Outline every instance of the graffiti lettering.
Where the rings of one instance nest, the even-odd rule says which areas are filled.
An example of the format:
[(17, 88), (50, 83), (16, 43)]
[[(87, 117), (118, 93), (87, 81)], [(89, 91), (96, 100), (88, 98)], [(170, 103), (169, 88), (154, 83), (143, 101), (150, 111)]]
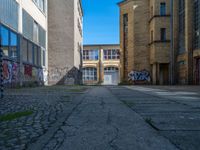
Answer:
[(135, 81), (133, 82), (137, 81), (141, 81), (150, 82), (151, 80), (150, 73), (148, 71), (144, 70), (142, 71), (132, 71), (128, 74), (129, 80), (130, 81)]
[(4, 84), (9, 83), (17, 82), (18, 78), (18, 74), (19, 70), (18, 65), (17, 63), (12, 63), (8, 61), (3, 61), (3, 72)]

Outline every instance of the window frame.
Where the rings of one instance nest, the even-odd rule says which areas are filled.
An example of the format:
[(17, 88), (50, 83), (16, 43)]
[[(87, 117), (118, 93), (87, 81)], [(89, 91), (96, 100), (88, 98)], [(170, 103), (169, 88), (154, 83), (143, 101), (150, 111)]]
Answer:
[[(5, 57), (6, 57), (10, 59), (17, 60), (19, 59), (19, 37), (18, 33), (6, 26), (0, 23), (0, 36), (2, 40), (3, 38), (1, 37), (3, 37), (2, 33), (2, 29), (3, 27), (6, 31), (7, 29), (7, 34), (8, 38), (7, 41), (7, 45), (4, 45), (1, 40), (2, 51), (3, 49), (4, 51), (4, 47), (7, 48), (7, 55), (2, 56)], [(12, 44), (11, 39), (11, 34), (15, 35), (16, 37), (16, 45), (13, 46), (15, 46), (16, 50), (15, 49), (16, 53), (15, 51), (16, 54), (13, 58), (12, 53), (13, 55), (12, 50), (13, 52), (12, 47), (13, 45), (10, 44)]]
[(160, 28), (160, 39), (163, 43), (164, 42), (167, 40), (167, 29), (165, 28)]
[(82, 71), (83, 71), (82, 78), (84, 82), (93, 81), (97, 81), (97, 68), (93, 67), (84, 67)]
[(103, 59), (106, 60), (119, 60), (120, 58), (120, 50), (118, 49), (104, 49), (103, 52)]
[(99, 50), (98, 49), (94, 49), (92, 50), (83, 50), (83, 56), (82, 56), (84, 61), (98, 61), (99, 59)]
[(160, 5), (160, 16), (165, 16), (166, 14), (166, 2), (161, 2)]

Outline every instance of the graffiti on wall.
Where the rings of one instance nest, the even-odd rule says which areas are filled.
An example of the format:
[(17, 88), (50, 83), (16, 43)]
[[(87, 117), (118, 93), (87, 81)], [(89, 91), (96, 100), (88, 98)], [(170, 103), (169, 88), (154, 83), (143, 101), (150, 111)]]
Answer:
[(17, 63), (13, 63), (9, 61), (3, 61), (3, 74), (4, 84), (16, 82), (18, 81), (18, 78), (19, 68)]
[(30, 65), (25, 65), (24, 68), (24, 75), (26, 75), (30, 77), (32, 77), (32, 66)]
[(150, 73), (148, 71), (144, 70), (140, 71), (131, 71), (128, 75), (129, 81), (138, 82), (150, 82), (151, 80)]
[(24, 65), (24, 72), (22, 76), (23, 76), (23, 81), (33, 81), (44, 82), (44, 76), (43, 69), (35, 67), (31, 65)]
[(38, 83), (44, 82), (44, 78), (43, 69), (31, 66), (32, 65), (23, 65), (21, 72), (20, 69), (20, 65), (18, 63), (6, 60), (3, 60), (3, 83), (7, 85), (12, 84), (16, 84), (20, 82), (20, 81), (25, 82), (36, 82), (34, 81), (40, 82)]

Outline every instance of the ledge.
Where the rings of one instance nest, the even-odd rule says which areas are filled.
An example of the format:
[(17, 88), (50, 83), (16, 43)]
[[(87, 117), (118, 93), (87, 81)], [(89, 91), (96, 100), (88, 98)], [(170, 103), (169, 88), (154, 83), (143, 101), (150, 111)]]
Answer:
[(165, 15), (154, 15), (154, 16), (150, 18), (149, 23), (155, 18), (160, 18), (167, 17), (171, 17), (171, 15), (169, 14)]
[(166, 41), (156, 40), (158, 41), (154, 41), (148, 44), (150, 47), (152, 44), (161, 43), (170, 43), (172, 41), (170, 40), (164, 40)]

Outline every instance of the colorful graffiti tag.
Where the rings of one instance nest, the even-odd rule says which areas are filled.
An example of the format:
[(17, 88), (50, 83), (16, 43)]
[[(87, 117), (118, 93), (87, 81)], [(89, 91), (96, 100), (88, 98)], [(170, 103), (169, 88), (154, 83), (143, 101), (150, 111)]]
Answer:
[(44, 82), (44, 78), (43, 69), (34, 67), (30, 65), (23, 65), (23, 70), (25, 71), (20, 72), (20, 65), (18, 63), (6, 60), (4, 60), (3, 63), (3, 83), (7, 85), (12, 84), (17, 84), (21, 82), (33, 82), (38, 81), (36, 82), (42, 83)]
[(148, 71), (144, 70), (140, 71), (132, 71), (128, 74), (129, 80), (129, 81), (138, 82), (138, 81), (141, 82), (150, 82), (151, 80), (150, 73)]
[(17, 82), (18, 78), (19, 69), (18, 64), (13, 62), (13, 63), (9, 61), (3, 61), (3, 72), (4, 84), (9, 83)]

